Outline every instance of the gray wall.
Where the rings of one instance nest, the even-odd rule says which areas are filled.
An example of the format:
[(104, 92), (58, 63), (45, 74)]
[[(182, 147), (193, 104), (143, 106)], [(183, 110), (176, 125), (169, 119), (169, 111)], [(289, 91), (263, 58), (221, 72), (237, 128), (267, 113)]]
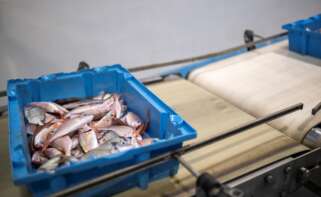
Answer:
[(245, 28), (250, 28), (261, 34), (266, 36), (280, 32), (282, 24), (321, 12), (321, 0), (271, 0), (267, 1), (251, 0), (234, 1), (230, 0), (161, 0), (157, 1), (145, 0), (93, 0), (89, 1), (81, 0), (68, 1), (62, 0), (41, 0), (37, 1), (25, 0), (0, 0), (0, 88), (5, 89), (7, 79), (19, 77), (31, 77), (53, 72), (74, 70), (79, 60), (85, 60), (92, 65), (101, 65), (117, 63), (121, 63), (129, 67), (145, 64), (153, 63), (191, 56), (224, 49), (242, 43), (242, 33)]

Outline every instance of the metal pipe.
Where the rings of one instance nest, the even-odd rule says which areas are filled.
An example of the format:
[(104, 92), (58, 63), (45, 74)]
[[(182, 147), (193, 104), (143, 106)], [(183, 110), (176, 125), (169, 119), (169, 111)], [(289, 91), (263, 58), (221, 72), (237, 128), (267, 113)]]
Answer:
[(187, 169), (193, 176), (197, 178), (197, 177), (201, 176), (199, 175), (201, 174), (194, 169), (193, 168), (184, 158), (181, 157), (183, 156), (180, 156), (176, 155), (175, 158), (179, 161), (181, 165)]
[(225, 54), (242, 49), (243, 48), (247, 48), (257, 44), (266, 42), (279, 37), (284, 36), (288, 34), (287, 32), (284, 32), (264, 38), (263, 39), (248, 43), (234, 47), (222, 51), (216, 52), (211, 52), (207, 54), (203, 55), (196, 56), (188, 58), (176, 60), (160, 63), (145, 65), (132, 68), (127, 69), (131, 72), (136, 72), (151, 69), (160, 68), (171, 65), (175, 65), (185, 63), (201, 60)]
[(82, 191), (90, 187), (118, 178), (132, 174), (146, 169), (152, 167), (169, 160), (174, 159), (178, 155), (182, 155), (208, 145), (214, 142), (216, 142), (225, 138), (242, 132), (249, 129), (260, 125), (278, 118), (283, 116), (294, 112), (303, 108), (302, 102), (273, 113), (264, 117), (248, 122), (241, 126), (227, 131), (222, 135), (212, 137), (208, 139), (191, 145), (187, 145), (177, 150), (160, 155), (148, 160), (135, 165), (130, 166), (122, 169), (99, 177), (80, 184), (74, 186), (53, 194), (52, 196), (64, 196), (73, 194), (73, 193)]
[(186, 147), (185, 151), (190, 151), (203, 147), (207, 145), (221, 140), (228, 137), (232, 136), (241, 132), (255, 127), (260, 125), (278, 118), (290, 113), (294, 112), (298, 110), (302, 110), (304, 105), (302, 104), (304, 103), (298, 103), (298, 104), (285, 108), (282, 110), (273, 113), (264, 117), (259, 118), (244, 124), (240, 126), (225, 132), (221, 135), (211, 138), (205, 140), (199, 143)]
[(321, 128), (312, 128), (305, 136), (303, 140), (303, 144), (311, 148), (314, 148), (321, 147)]
[[(188, 58), (176, 60), (165, 62), (140, 66), (127, 69), (131, 72), (136, 72), (145, 70), (158, 68), (185, 63), (201, 60), (225, 54), (242, 49), (243, 48), (247, 48), (257, 44), (267, 42), (271, 40), (288, 34), (287, 32), (283, 32), (272, 36), (260, 39), (260, 40), (248, 43), (234, 47), (221, 51), (217, 52), (213, 52), (203, 55), (196, 56)], [(0, 91), (0, 97), (5, 97), (6, 95), (6, 91)]]

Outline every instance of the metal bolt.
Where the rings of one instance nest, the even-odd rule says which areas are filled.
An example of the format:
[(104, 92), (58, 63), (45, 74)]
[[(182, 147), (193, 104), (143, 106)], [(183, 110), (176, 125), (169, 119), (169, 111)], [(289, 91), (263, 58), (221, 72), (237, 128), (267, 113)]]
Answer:
[(284, 171), (285, 174), (289, 174), (292, 170), (292, 168), (293, 167), (289, 166), (285, 168)]
[(311, 173), (310, 170), (306, 169), (308, 168), (303, 167), (301, 168), (300, 169), (302, 173), (303, 178), (308, 178), (309, 177)]
[(274, 177), (271, 175), (267, 175), (265, 178), (265, 182), (269, 184), (275, 183), (274, 182)]

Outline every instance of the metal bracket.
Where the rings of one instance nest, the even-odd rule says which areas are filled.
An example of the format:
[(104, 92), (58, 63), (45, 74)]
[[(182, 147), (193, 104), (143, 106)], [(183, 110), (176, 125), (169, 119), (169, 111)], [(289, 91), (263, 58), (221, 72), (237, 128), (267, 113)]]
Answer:
[(305, 187), (311, 191), (319, 196), (321, 196), (321, 168), (319, 163), (311, 168), (302, 167), (300, 170), (300, 178), (303, 185)]
[(282, 197), (289, 196), (297, 191), (301, 187), (305, 187), (315, 193), (320, 194), (321, 188), (320, 190), (321, 176), (320, 164), (321, 158), (321, 149), (319, 148), (298, 156), (285, 159), (243, 176), (231, 181), (225, 184), (231, 187), (236, 187), (242, 190), (245, 194), (245, 196), (275, 197)]
[(255, 38), (259, 38), (260, 40), (265, 39), (262, 36), (255, 34), (253, 30), (246, 29), (244, 32), (243, 37), (245, 44), (249, 44), (253, 43), (253, 44), (247, 47), (247, 50), (250, 51), (256, 49), (256, 47), (254, 43), (254, 37)]
[(82, 61), (80, 62), (79, 62), (78, 66), (77, 71), (88, 69), (90, 68), (89, 64), (87, 62), (83, 61)]

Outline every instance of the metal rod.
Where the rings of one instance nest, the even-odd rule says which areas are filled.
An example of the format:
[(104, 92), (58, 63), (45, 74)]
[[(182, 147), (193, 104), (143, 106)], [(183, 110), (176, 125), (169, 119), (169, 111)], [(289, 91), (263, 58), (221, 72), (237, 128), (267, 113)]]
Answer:
[(170, 160), (174, 158), (178, 155), (182, 155), (223, 139), (230, 136), (240, 133), (244, 131), (260, 125), (278, 118), (291, 113), (295, 112), (295, 111), (303, 109), (303, 103), (299, 103), (273, 113), (264, 117), (256, 119), (245, 124), (241, 126), (227, 131), (222, 135), (212, 137), (208, 139), (191, 145), (187, 145), (177, 150), (160, 155), (148, 160), (135, 165), (130, 166), (122, 169), (99, 177), (77, 185), (63, 190), (59, 192), (53, 194), (52, 196), (64, 196), (73, 194), (73, 193), (82, 191), (88, 188), (111, 180), (129, 175), (143, 170), (160, 164), (161, 163)]
[(197, 178), (198, 176), (199, 178), (200, 173), (198, 172), (194, 169), (193, 168), (184, 158), (181, 157), (183, 156), (180, 156), (176, 155), (175, 158), (179, 161), (181, 165), (187, 169), (193, 176)]
[[(217, 52), (213, 52), (203, 55), (196, 56), (188, 58), (182, 59), (159, 63), (146, 65), (136, 67), (127, 69), (131, 72), (136, 72), (145, 70), (158, 68), (185, 63), (201, 60), (225, 54), (242, 49), (243, 48), (247, 48), (257, 44), (266, 42), (279, 37), (284, 36), (288, 34), (287, 32), (283, 32), (278, 34), (270, 36), (271, 37), (262, 38), (259, 40), (245, 44), (234, 47), (221, 51)], [(6, 91), (0, 91), (0, 97), (5, 97), (6, 95)], [(256, 35), (256, 37), (260, 38), (260, 37)]]
[(298, 103), (298, 104), (285, 108), (282, 110), (273, 113), (264, 117), (259, 118), (244, 124), (240, 126), (225, 132), (223, 134), (216, 137), (210, 138), (203, 141), (199, 143), (191, 145), (191, 146), (186, 148), (185, 151), (191, 151), (202, 147), (221, 140), (228, 137), (232, 136), (241, 132), (255, 127), (260, 125), (278, 118), (290, 113), (294, 112), (298, 110), (302, 110), (303, 108), (303, 103)]
[(212, 57), (221, 55), (225, 54), (242, 49), (243, 48), (247, 48), (257, 44), (266, 42), (279, 37), (284, 36), (288, 34), (287, 32), (284, 32), (264, 38), (263, 39), (248, 43), (234, 47), (218, 52), (211, 52), (207, 54), (203, 55), (196, 56), (188, 58), (176, 60), (160, 63), (145, 65), (127, 69), (131, 72), (136, 72), (151, 69), (159, 68), (171, 65), (175, 65), (184, 63), (196, 61), (206, 59)]

